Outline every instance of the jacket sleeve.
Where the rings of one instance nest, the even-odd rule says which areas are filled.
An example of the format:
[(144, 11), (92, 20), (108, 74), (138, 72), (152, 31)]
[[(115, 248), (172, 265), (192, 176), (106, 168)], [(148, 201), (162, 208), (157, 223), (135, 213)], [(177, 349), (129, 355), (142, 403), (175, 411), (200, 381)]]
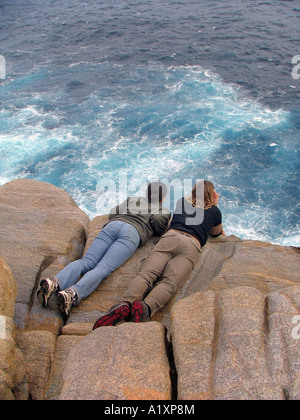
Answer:
[(164, 233), (168, 226), (171, 218), (171, 214), (168, 209), (163, 209), (163, 213), (161, 214), (152, 214), (150, 218), (150, 223), (153, 230), (153, 234), (156, 235), (160, 236)]

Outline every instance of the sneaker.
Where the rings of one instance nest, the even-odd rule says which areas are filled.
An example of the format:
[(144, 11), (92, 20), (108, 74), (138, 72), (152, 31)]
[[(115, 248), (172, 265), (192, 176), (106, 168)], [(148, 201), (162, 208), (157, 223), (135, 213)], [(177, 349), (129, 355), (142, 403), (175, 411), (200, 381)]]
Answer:
[(76, 302), (78, 298), (78, 297), (74, 289), (70, 288), (67, 289), (58, 293), (59, 307), (60, 310), (67, 316), (68, 316), (72, 307)]
[(130, 316), (130, 307), (129, 303), (125, 302), (122, 302), (113, 306), (112, 306), (108, 313), (107, 313), (98, 319), (95, 323), (93, 327), (93, 330), (103, 326), (114, 326), (119, 322), (123, 320), (129, 320)]
[(56, 278), (45, 278), (47, 279), (42, 279), (40, 283), (40, 287), (38, 291), (37, 292), (37, 297), (44, 307), (48, 307), (48, 302), (50, 298), (53, 294), (58, 292), (59, 290), (58, 282)]
[(132, 303), (131, 308), (131, 321), (137, 323), (142, 322), (146, 322), (150, 320), (150, 310), (148, 306), (144, 302), (140, 301), (137, 300)]

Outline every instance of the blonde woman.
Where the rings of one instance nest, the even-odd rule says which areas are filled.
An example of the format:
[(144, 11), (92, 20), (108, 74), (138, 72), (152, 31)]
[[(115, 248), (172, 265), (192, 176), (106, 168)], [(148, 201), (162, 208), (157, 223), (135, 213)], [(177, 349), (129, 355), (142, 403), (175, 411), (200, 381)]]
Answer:
[[(193, 270), (201, 249), (207, 241), (210, 234), (215, 237), (224, 234), (222, 223), (222, 216), (218, 206), (219, 195), (215, 190), (214, 186), (209, 180), (195, 185), (190, 197), (183, 197), (178, 201), (169, 230), (165, 233), (149, 255), (142, 263), (138, 273), (132, 281), (123, 296), (120, 303), (112, 307), (107, 314), (98, 319), (94, 325), (94, 329), (103, 326), (112, 326), (122, 320), (137, 322), (149, 321), (151, 316), (167, 303)], [(197, 198), (199, 189), (204, 187), (204, 197), (202, 201)], [(203, 217), (199, 218), (196, 210), (202, 210)], [(194, 216), (195, 224), (191, 224)], [(121, 315), (128, 313), (127, 317)]]

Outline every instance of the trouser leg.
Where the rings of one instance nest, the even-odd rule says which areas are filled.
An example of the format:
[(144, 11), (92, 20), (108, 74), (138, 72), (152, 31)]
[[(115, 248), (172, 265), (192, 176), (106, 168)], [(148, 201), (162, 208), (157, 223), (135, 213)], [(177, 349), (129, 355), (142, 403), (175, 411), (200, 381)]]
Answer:
[(131, 257), (138, 247), (140, 243), (140, 237), (136, 229), (132, 226), (126, 223), (122, 223), (122, 225), (115, 240), (108, 249), (95, 268), (87, 272), (73, 287), (77, 293), (80, 301), (92, 293), (97, 288), (101, 281), (124, 263)]
[(160, 242), (156, 245), (152, 251), (144, 261), (142, 262), (137, 275), (131, 282), (128, 288), (125, 292), (122, 298), (123, 301), (133, 302), (136, 300), (142, 300), (147, 293), (153, 286), (155, 282), (162, 274), (168, 262), (172, 257), (171, 253), (167, 251), (167, 247), (164, 242), (163, 237)]
[(193, 262), (181, 256), (178, 256), (171, 259), (167, 265), (164, 271), (163, 275), (154, 286), (153, 288), (146, 297), (144, 301), (150, 308), (152, 315), (166, 304), (173, 296), (177, 290), (181, 287), (184, 282), (192, 272), (194, 266)]
[(95, 268), (98, 263), (105, 254), (114, 241), (114, 237), (110, 233), (109, 229), (104, 228), (98, 235), (95, 239), (90, 247), (82, 258), (73, 262), (69, 264), (64, 268), (56, 275), (59, 285), (60, 290), (64, 290), (67, 288), (72, 286), (79, 280), (80, 276)]
[(179, 233), (174, 233), (170, 231), (162, 237), (162, 238), (142, 264), (137, 275), (132, 281), (121, 299), (132, 303), (135, 300), (143, 300), (150, 308), (152, 314), (165, 305), (190, 274), (199, 255), (200, 247), (196, 241)]

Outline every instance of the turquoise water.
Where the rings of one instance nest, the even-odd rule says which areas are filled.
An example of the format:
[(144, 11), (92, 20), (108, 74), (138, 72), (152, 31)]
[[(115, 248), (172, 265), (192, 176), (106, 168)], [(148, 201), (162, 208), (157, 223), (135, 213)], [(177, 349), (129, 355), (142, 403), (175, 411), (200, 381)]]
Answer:
[[(293, 27), (300, 17), (296, 1), (251, 2), (251, 7), (239, 2), (168, 1), (163, 4), (154, 0), (148, 2), (100, 1), (90, 3), (75, 0), (72, 4), (60, 1), (17, 1), (13, 4), (9, 1), (2, 2), (0, 9), (1, 15), (0, 52), (6, 59), (8, 77), (0, 82), (0, 185), (16, 178), (30, 178), (52, 183), (66, 189), (90, 217), (105, 213), (128, 193), (135, 193), (136, 184), (142, 185), (158, 177), (172, 183), (205, 178), (213, 181), (221, 196), (219, 205), (223, 213), (226, 232), (244, 238), (265, 240), (286, 245), (300, 246), (299, 223), (299, 81), (292, 78), (292, 56), (297, 54), (298, 39)], [(119, 194), (105, 194), (101, 186), (103, 180), (112, 180), (118, 191), (120, 174), (126, 177), (128, 191), (124, 191), (124, 181)], [(173, 211), (173, 200), (169, 204)]]

